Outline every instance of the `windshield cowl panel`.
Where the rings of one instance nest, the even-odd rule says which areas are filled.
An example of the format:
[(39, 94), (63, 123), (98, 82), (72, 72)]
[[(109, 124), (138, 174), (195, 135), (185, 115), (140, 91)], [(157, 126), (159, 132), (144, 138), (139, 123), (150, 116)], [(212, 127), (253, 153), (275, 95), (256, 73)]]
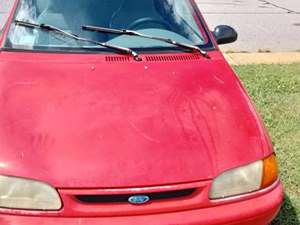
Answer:
[(73, 52), (108, 51), (104, 46), (100, 46), (92, 43), (80, 42), (65, 37), (54, 32), (48, 32), (42, 29), (29, 29), (28, 27), (18, 26), (14, 23), (15, 20), (28, 22), (38, 24), (47, 24), (77, 35), (81, 37), (110, 45), (120, 46), (126, 48), (137, 49), (140, 51), (152, 49), (153, 50), (167, 50), (174, 49), (174, 45), (169, 44), (161, 41), (142, 38), (135, 36), (92, 32), (82, 29), (81, 26), (86, 24), (94, 26), (116, 29), (125, 29), (137, 31), (147, 35), (158, 36), (174, 40), (174, 41), (204, 48), (213, 48), (212, 43), (207, 34), (199, 18), (195, 16), (197, 14), (189, 0), (140, 0), (138, 4), (134, 1), (124, 0), (78, 0), (74, 5), (74, 1), (68, 0), (63, 1), (59, 0), (20, 0), (18, 7), (15, 13), (14, 18), (9, 30), (6, 42), (4, 47), (8, 49), (42, 51), (52, 51)]

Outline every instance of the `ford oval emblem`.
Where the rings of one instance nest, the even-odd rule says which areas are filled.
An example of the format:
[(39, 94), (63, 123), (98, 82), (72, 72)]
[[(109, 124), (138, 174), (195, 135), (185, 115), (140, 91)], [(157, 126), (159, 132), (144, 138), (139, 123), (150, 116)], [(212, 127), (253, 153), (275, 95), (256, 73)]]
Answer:
[(128, 202), (135, 205), (139, 205), (147, 203), (150, 199), (149, 196), (143, 195), (135, 195), (130, 197), (129, 196)]

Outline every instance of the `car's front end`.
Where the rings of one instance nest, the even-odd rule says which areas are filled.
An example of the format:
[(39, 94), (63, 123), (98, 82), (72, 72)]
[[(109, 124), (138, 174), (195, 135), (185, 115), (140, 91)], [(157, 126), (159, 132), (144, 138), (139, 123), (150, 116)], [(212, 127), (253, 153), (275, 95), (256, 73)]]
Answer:
[[(106, 225), (129, 224), (145, 224), (150, 225), (163, 224), (167, 225), (172, 224), (185, 225), (212, 224), (259, 225), (264, 225), (272, 220), (278, 213), (282, 199), (282, 188), (279, 181), (267, 188), (250, 194), (246, 194), (242, 196), (228, 198), (221, 200), (212, 200), (208, 198), (212, 181), (204, 181), (184, 184), (153, 187), (110, 189), (58, 189), (59, 194), (61, 195), (64, 207), (57, 211), (35, 211), (31, 210), (27, 211), (13, 210), (1, 210), (0, 222), (4, 225), (11, 225), (15, 224), (26, 225), (44, 224), (51, 225), (59, 224), (70, 225), (76, 224), (91, 225), (101, 224)], [(142, 205), (133, 205), (126, 201), (124, 197), (138, 195), (140, 194), (146, 194), (150, 196), (156, 196), (148, 204)], [(107, 202), (108, 197), (112, 202)], [(94, 202), (96, 198), (99, 202)], [(118, 202), (113, 201), (118, 198)]]
[[(49, 0), (49, 5), (38, 4), (39, 0), (22, 0), (17, 2), (2, 36), (0, 62), (0, 225), (50, 225), (54, 224), (109, 225), (119, 224), (168, 225), (224, 224), (265, 225), (271, 222), (279, 211), (283, 196), (276, 160), (269, 137), (245, 90), (217, 47), (193, 1), (145, 0), (139, 5), (124, 0), (122, 5), (118, 5), (119, 1), (81, 1), (78, 18), (84, 17), (83, 22), (73, 21), (70, 6), (61, 1)], [(103, 6), (109, 14), (101, 19), (111, 18), (107, 24), (117, 28), (127, 19), (127, 26), (136, 28), (140, 33), (154, 36), (158, 34), (175, 39), (178, 43), (186, 41), (190, 45), (178, 47), (175, 43), (170, 45), (160, 40), (122, 35), (100, 34), (87, 31), (77, 32), (83, 23), (88, 23), (101, 16), (95, 13)], [(124, 53), (129, 49), (136, 51), (140, 60), (129, 55), (117, 55), (112, 49)], [(185, 26), (183, 21), (190, 21), (188, 32), (175, 29)], [(100, 43), (92, 43), (96, 38), (105, 39), (110, 46)], [(168, 20), (164, 12), (171, 12), (178, 16)], [(60, 27), (63, 31), (50, 29), (45, 24)], [(153, 18), (142, 19), (151, 9)], [(85, 37), (84, 44), (78, 39), (81, 35)], [(134, 14), (133, 22), (127, 18)], [(85, 10), (89, 12), (85, 16), (81, 15)], [(71, 37), (70, 30), (77, 35)], [(189, 49), (192, 44), (198, 48)], [(117, 47), (124, 44), (126, 49)], [(194, 26), (199, 26), (197, 33)], [(189, 34), (194, 29), (194, 35)]]

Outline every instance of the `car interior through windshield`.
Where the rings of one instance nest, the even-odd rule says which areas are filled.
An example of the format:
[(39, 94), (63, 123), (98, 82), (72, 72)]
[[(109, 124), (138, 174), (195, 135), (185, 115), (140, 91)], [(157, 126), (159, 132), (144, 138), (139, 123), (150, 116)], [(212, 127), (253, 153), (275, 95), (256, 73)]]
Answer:
[[(126, 47), (135, 48), (160, 47), (171, 47), (170, 44), (155, 40), (149, 40), (138, 37), (131, 37), (124, 35), (119, 35), (104, 33), (92, 32), (82, 29), (81, 25), (87, 25), (98, 26), (117, 29), (126, 29), (138, 31), (144, 34), (170, 38), (176, 41), (196, 45), (206, 45), (208, 38), (200, 23), (192, 4), (189, 0), (141, 0), (137, 1), (127, 0), (77, 0), (76, 2), (71, 0), (21, 0), (21, 2), (15, 16), (16, 20), (28, 21), (38, 24), (48, 24), (72, 33), (101, 42), (105, 42)], [(16, 26), (11, 26), (6, 45), (6, 47), (16, 48), (37, 49), (40, 47), (70, 47), (74, 48), (84, 45), (71, 39), (67, 40), (59, 35), (50, 34), (42, 30), (31, 30), (24, 27)], [(101, 49), (101, 46), (96, 47)]]

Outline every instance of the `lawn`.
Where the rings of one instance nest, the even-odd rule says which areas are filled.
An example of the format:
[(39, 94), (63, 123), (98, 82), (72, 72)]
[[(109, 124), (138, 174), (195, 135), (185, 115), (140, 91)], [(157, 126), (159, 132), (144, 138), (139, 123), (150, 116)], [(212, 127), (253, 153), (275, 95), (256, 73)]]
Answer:
[(300, 225), (300, 215), (300, 64), (293, 64), (291, 65), (246, 65), (234, 67), (256, 105), (268, 128), (279, 160), (281, 177), (284, 184), (286, 195), (285, 202), (279, 215), (271, 225)]

